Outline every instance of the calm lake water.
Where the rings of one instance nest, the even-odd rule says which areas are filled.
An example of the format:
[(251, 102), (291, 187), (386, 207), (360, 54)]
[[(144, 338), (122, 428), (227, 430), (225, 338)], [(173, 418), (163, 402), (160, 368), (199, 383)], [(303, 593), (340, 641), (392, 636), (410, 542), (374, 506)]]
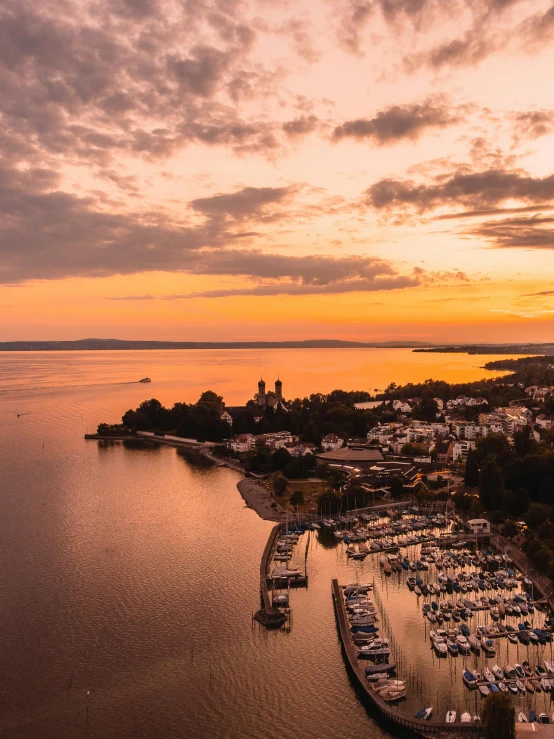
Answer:
[[(230, 470), (193, 468), (169, 448), (137, 451), (82, 440), (101, 421), (117, 421), (125, 410), (152, 396), (166, 403), (195, 400), (203, 389), (215, 389), (231, 404), (244, 402), (252, 395), (261, 372), (269, 384), (279, 373), (286, 397), (336, 389), (367, 389), (423, 379), (471, 380), (492, 374), (478, 368), (485, 358), (456, 355), (413, 354), (408, 350), (273, 350), (251, 351), (0, 353), (0, 622), (0, 736), (5, 737), (285, 737), (387, 737), (359, 702), (347, 677), (338, 643), (330, 592), (331, 577), (352, 581), (354, 574), (340, 546), (327, 547), (313, 538), (308, 559), (310, 588), (293, 594), (294, 624), (290, 633), (269, 633), (252, 626), (251, 613), (258, 608), (258, 565), (271, 525), (246, 508), (235, 486), (240, 476)], [(400, 634), (419, 628), (415, 657), (433, 666), (416, 600), (400, 583), (386, 585), (398, 613), (408, 614), (394, 626)], [(445, 690), (455, 684), (448, 667), (441, 665)], [(148, 374), (152, 385), (131, 383)], [(379, 566), (368, 560), (366, 571)]]

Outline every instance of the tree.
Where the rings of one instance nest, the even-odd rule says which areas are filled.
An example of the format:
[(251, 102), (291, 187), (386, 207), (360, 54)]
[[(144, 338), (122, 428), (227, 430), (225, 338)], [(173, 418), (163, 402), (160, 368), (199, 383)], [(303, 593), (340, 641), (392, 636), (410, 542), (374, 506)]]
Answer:
[(492, 459), (485, 462), (481, 467), (479, 479), (479, 496), (482, 503), (487, 510), (499, 509), (502, 507), (504, 492), (504, 482), (501, 467)]
[(482, 724), (485, 734), (486, 739), (515, 739), (515, 709), (508, 694), (501, 693), (492, 693), (486, 697), (482, 707), (481, 716)]
[(438, 411), (438, 405), (434, 398), (430, 397), (424, 397), (421, 402), (417, 411), (416, 415), (422, 420), (430, 422), (434, 422), (436, 419)]
[(277, 472), (273, 477), (273, 487), (276, 494), (280, 496), (286, 492), (288, 484), (288, 480), (281, 472)]
[(464, 481), (466, 486), (476, 488), (479, 484), (479, 463), (477, 451), (470, 448), (466, 461)]
[(276, 450), (272, 456), (272, 460), (273, 466), (275, 470), (283, 470), (290, 462), (292, 458), (288, 450), (284, 447)]
[(341, 497), (332, 491), (327, 491), (319, 495), (317, 499), (317, 507), (318, 513), (326, 515), (331, 515), (335, 513), (340, 509), (341, 503)]
[(291, 505), (296, 506), (303, 505), (305, 501), (304, 502), (304, 497), (302, 492), (298, 490), (297, 490), (292, 493), (290, 500)]
[(513, 520), (507, 520), (503, 528), (503, 532), (504, 536), (510, 539), (517, 535), (519, 530), (516, 524)]
[(401, 449), (401, 454), (408, 456), (428, 456), (428, 451), (423, 446), (411, 443), (405, 443)]

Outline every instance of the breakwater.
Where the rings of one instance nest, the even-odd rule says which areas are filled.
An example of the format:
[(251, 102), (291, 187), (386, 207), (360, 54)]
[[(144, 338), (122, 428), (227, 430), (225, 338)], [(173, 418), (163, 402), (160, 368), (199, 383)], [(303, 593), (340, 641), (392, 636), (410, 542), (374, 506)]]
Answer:
[(431, 722), (408, 717), (382, 699), (369, 685), (364, 670), (358, 662), (356, 650), (351, 640), (343, 593), (337, 579), (332, 580), (332, 595), (339, 636), (346, 665), (359, 693), (375, 711), (380, 719), (391, 727), (398, 726), (419, 736), (429, 738), (440, 736), (444, 739), (462, 739), (466, 737), (482, 737), (482, 731), (480, 727), (474, 724), (452, 724), (444, 722)]

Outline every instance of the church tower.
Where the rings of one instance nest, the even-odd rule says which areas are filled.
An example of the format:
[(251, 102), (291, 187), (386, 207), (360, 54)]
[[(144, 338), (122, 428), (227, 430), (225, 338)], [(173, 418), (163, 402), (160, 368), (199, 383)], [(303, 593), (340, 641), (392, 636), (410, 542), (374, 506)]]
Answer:
[(279, 378), (275, 383), (275, 396), (277, 401), (281, 401), (283, 400), (282, 391), (282, 383)]
[(262, 379), (258, 382), (258, 386), (257, 403), (258, 407), (265, 407), (266, 403), (266, 386), (264, 381)]

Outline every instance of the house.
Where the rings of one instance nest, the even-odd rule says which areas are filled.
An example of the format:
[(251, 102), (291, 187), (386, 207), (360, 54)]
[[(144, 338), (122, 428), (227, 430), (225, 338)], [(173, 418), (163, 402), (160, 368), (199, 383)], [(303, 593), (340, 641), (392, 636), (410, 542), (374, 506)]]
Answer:
[(229, 441), (229, 445), (231, 449), (235, 452), (240, 453), (244, 453), (250, 451), (255, 445), (255, 441), (256, 437), (251, 434), (242, 434), (234, 437)]
[(342, 448), (344, 443), (343, 439), (339, 437), (335, 434), (329, 433), (322, 439), (321, 444), (323, 451), (333, 451)]
[(315, 445), (311, 443), (301, 443), (299, 444), (287, 445), (287, 449), (291, 455), (296, 458), (313, 455), (315, 451)]
[(394, 410), (400, 411), (401, 413), (408, 414), (412, 413), (412, 408), (408, 402), (400, 400), (394, 400), (392, 405)]
[(233, 419), (231, 415), (226, 411), (224, 411), (221, 415), (221, 420), (227, 422), (231, 427), (233, 423)]
[(480, 518), (478, 519), (472, 519), (467, 521), (467, 525), (468, 525), (472, 534), (490, 534), (490, 522), (485, 519)]
[(549, 418), (544, 415), (545, 414), (541, 414), (537, 416), (536, 421), (535, 421), (538, 426), (543, 429), (547, 429), (552, 427), (553, 423), (552, 419)]

